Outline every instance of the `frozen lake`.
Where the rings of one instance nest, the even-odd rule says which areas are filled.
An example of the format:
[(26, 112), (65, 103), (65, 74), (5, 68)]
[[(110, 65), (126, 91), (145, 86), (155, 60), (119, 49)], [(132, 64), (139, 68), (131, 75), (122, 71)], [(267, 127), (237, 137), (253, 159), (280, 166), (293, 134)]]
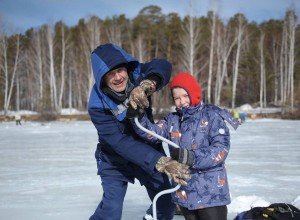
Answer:
[[(94, 211), (102, 195), (100, 179), (96, 174), (96, 165), (94, 154), (97, 138), (96, 130), (90, 121), (80, 121), (78, 122), (53, 122), (49, 123), (23, 122), (22, 126), (16, 126), (14, 122), (0, 122), (0, 207), (1, 219), (24, 220), (87, 220)], [(297, 204), (299, 209), (300, 199), (300, 121), (265, 119), (249, 120), (236, 131), (231, 130), (231, 148), (227, 162), (227, 167), (232, 198), (232, 202), (228, 207), (229, 211), (228, 220), (233, 219), (236, 213), (248, 209), (252, 206), (266, 206), (271, 203), (281, 202)], [(144, 189), (137, 181), (134, 185), (130, 184), (124, 203), (123, 220), (130, 220), (141, 219), (150, 202)], [(175, 216), (176, 220), (185, 219), (181, 216)]]

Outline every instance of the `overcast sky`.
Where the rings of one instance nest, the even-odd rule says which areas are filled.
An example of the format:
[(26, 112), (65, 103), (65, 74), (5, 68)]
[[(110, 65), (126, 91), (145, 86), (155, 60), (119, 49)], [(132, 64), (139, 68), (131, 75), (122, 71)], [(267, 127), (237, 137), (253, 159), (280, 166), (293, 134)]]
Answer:
[[(190, 0), (0, 0), (0, 17), (9, 27), (15, 31), (24, 31), (31, 27), (38, 27), (44, 24), (54, 24), (62, 19), (68, 26), (75, 26), (80, 18), (87, 18), (92, 15), (95, 15), (102, 19), (116, 15), (125, 14), (127, 18), (134, 18), (139, 12), (143, 8), (150, 5), (155, 5), (161, 7), (162, 13), (166, 15), (172, 12), (178, 13), (181, 17), (189, 13), (189, 4)], [(300, 0), (193, 0), (193, 9), (196, 16), (206, 15), (208, 10), (212, 10), (214, 2), (218, 2), (217, 6), (218, 14), (223, 20), (227, 20), (238, 12), (243, 13), (249, 21), (257, 21), (258, 23), (272, 18), (277, 19), (282, 19), (287, 9), (293, 6), (299, 16)]]

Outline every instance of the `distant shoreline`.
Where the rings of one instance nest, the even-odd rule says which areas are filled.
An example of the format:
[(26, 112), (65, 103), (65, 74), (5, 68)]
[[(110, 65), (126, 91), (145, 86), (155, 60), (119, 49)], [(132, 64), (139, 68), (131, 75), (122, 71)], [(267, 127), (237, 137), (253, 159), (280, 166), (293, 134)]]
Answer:
[[(86, 121), (90, 120), (90, 115), (89, 117), (88, 113), (73, 114), (68, 115), (64, 114), (53, 114), (49, 113), (47, 114), (21, 114), (22, 118), (21, 120), (24, 121), (39, 121), (43, 122), (50, 121)], [(280, 112), (274, 113), (265, 113), (247, 114), (247, 119), (257, 119), (266, 118), (283, 119), (296, 120), (300, 120), (300, 109), (292, 114), (291, 113), (281, 114)], [(5, 116), (4, 115), (0, 115), (0, 122), (14, 121), (15, 120), (13, 115), (9, 115)], [(153, 116), (155, 119), (159, 119), (165, 116), (161, 114), (157, 114)]]

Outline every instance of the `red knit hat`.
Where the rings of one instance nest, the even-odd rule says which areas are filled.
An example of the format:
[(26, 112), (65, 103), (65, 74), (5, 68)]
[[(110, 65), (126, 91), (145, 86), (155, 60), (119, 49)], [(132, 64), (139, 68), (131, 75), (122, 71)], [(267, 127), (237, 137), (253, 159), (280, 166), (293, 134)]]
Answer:
[(191, 104), (189, 105), (191, 106), (195, 106), (201, 102), (202, 96), (202, 91), (200, 86), (194, 77), (189, 73), (178, 73), (173, 79), (170, 84), (170, 88), (171, 90), (176, 87), (178, 87), (182, 88), (186, 90), (189, 96)]

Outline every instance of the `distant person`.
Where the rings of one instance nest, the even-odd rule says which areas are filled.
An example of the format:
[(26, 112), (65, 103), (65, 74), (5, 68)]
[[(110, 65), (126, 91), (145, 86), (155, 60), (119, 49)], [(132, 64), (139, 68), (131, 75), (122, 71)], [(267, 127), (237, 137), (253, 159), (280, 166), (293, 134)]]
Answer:
[(16, 122), (17, 127), (19, 125), (21, 125), (21, 115), (18, 113), (16, 113), (14, 117)]
[[(148, 116), (152, 119), (151, 101), (150, 97), (153, 93), (167, 84), (171, 74), (171, 65), (166, 59), (155, 59), (146, 63), (141, 63), (127, 53), (121, 48), (112, 44), (105, 44), (99, 46), (92, 52), (91, 59), (95, 83), (92, 89), (89, 100), (88, 111), (92, 121), (97, 130), (99, 142), (95, 154), (98, 170), (98, 174), (101, 178), (101, 182), (103, 190), (103, 195), (101, 200), (90, 220), (120, 220), (122, 216), (122, 212), (124, 199), (127, 189), (129, 183), (134, 183), (135, 179), (139, 180), (140, 184), (145, 186), (151, 202), (156, 194), (163, 190), (171, 188), (172, 186), (169, 181), (168, 176), (180, 184), (186, 184), (186, 180), (190, 178), (188, 166), (177, 162), (164, 154), (161, 145), (150, 145), (145, 143), (145, 141), (136, 134), (127, 116), (129, 104), (134, 109), (140, 108), (145, 110)], [(159, 220), (170, 220), (174, 217), (175, 207), (171, 200), (171, 195), (167, 194), (159, 198), (157, 205), (157, 215)], [(150, 208), (146, 214), (152, 214)]]
[(236, 120), (240, 120), (240, 118), (239, 111), (236, 109), (234, 109), (233, 112), (233, 118), (238, 119)]
[[(188, 73), (179, 73), (173, 79), (170, 84), (171, 93), (176, 107), (176, 112), (170, 113), (156, 123), (149, 120), (146, 114), (139, 116), (140, 124), (151, 131), (168, 139), (177, 144), (181, 148), (172, 148), (170, 151), (171, 157), (181, 163), (184, 163), (190, 166), (191, 174), (192, 178), (187, 182), (188, 186), (183, 186), (177, 191), (173, 193), (173, 201), (178, 204), (186, 220), (227, 220), (227, 205), (231, 202), (225, 164), (226, 159), (230, 149), (230, 134), (227, 126), (225, 120), (236, 129), (240, 123), (227, 111), (216, 106), (208, 104), (202, 103), (202, 91), (198, 83), (192, 75)], [(162, 141), (146, 133), (133, 124), (139, 135), (149, 142), (157, 144)]]
[(246, 121), (246, 117), (247, 117), (246, 113), (243, 112), (239, 114), (239, 116), (241, 123), (245, 123)]

